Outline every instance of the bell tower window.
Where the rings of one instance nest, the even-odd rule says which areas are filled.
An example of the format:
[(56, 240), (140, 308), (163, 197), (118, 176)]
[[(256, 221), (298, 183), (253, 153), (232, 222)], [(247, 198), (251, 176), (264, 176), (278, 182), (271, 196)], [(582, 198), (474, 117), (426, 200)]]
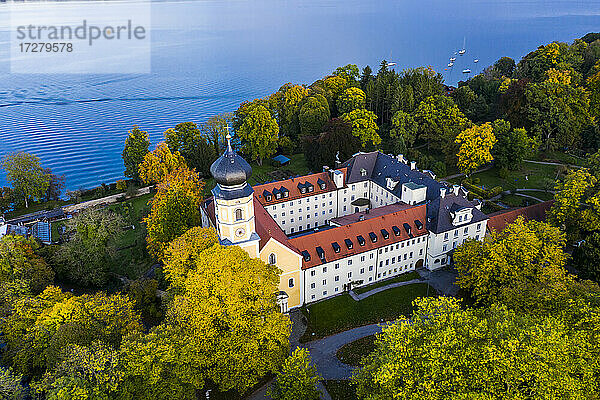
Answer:
[(276, 255), (273, 253), (272, 252), (269, 256), (269, 264), (274, 265), (276, 265)]
[(243, 220), (243, 210), (241, 209), (236, 209), (235, 212), (235, 219), (236, 221), (240, 221)]

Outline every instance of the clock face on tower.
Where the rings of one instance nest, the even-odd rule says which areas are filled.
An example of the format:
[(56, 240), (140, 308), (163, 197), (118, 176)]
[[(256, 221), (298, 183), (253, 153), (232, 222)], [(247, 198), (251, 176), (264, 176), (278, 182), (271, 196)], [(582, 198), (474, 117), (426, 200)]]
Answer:
[(245, 232), (245, 229), (243, 228), (239, 228), (235, 231), (235, 235), (238, 237), (240, 237), (244, 236)]

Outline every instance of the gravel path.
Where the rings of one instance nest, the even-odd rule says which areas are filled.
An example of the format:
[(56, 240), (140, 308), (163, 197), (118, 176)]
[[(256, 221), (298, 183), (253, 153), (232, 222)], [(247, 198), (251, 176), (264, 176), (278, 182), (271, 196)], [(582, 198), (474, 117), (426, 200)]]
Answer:
[(409, 281), (399, 282), (392, 283), (388, 285), (376, 288), (367, 292), (360, 294), (358, 294), (353, 291), (349, 292), (350, 296), (356, 301), (360, 301), (373, 295), (389, 289), (419, 283), (425, 282), (421, 279), (414, 279)]

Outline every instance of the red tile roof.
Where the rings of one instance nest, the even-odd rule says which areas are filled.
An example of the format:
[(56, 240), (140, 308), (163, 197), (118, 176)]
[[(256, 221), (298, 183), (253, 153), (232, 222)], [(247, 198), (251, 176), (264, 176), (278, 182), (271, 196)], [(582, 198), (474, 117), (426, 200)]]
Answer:
[(489, 219), (487, 223), (487, 227), (490, 232), (493, 231), (501, 232), (507, 225), (514, 222), (519, 216), (523, 216), (526, 221), (532, 220), (539, 221), (545, 221), (547, 214), (551, 208), (554, 201), (553, 200), (541, 203), (522, 208), (515, 209), (508, 211), (500, 211), (488, 215)]
[[(301, 252), (306, 251), (310, 254), (310, 261), (303, 260), (303, 269), (314, 267), (323, 263), (317, 253), (316, 248), (320, 246), (324, 252), (326, 262), (335, 261), (353, 255), (406, 240), (410, 238), (426, 235), (429, 231), (425, 228), (426, 212), (426, 204), (418, 206), (343, 226), (333, 228), (310, 234), (289, 239), (289, 243)], [(362, 246), (358, 243), (357, 235), (363, 236), (366, 245)], [(340, 251), (336, 253), (331, 245), (336, 241), (340, 247)], [(345, 243), (345, 239), (350, 239), (353, 245), (352, 249), (348, 249)], [(374, 244), (369, 236), (370, 231), (377, 236), (377, 240)], [(381, 230), (386, 230), (389, 234), (389, 239), (384, 239)], [(411, 236), (409, 236), (404, 227), (405, 222), (411, 229)], [(421, 224), (421, 230), (416, 227), (415, 220), (419, 220)], [(394, 232), (392, 226), (399, 228), (399, 237)]]
[[(319, 172), (321, 173), (312, 174), (286, 180), (267, 183), (260, 185), (252, 186), (255, 192), (255, 196), (262, 205), (271, 205), (300, 198), (312, 196), (323, 193), (327, 193), (336, 190), (336, 186), (329, 176), (329, 172)], [(263, 195), (264, 190), (272, 193), (274, 189), (279, 189), (282, 187), (286, 188), (289, 192), (289, 196), (286, 198), (276, 199), (274, 195), (271, 201), (267, 201)], [(302, 193), (298, 187), (298, 184), (303, 184), (306, 182), (311, 183), (314, 188), (313, 192)], [(323, 191), (317, 183), (319, 179), (320, 179), (326, 183), (326, 187)], [(344, 183), (346, 179), (347, 168), (340, 168), (344, 175)]]

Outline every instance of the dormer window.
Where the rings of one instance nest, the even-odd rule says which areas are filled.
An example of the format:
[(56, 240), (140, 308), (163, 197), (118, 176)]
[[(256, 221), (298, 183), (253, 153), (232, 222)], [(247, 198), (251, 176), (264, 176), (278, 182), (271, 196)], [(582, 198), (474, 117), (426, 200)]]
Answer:
[(307, 250), (305, 250), (300, 253), (302, 254), (304, 261), (306, 261), (307, 262), (311, 260), (311, 257)]
[(360, 171), (361, 177), (366, 177), (367, 175), (367, 170), (363, 168), (362, 167)]
[(403, 226), (408, 235), (411, 235), (411, 227), (408, 223), (404, 223)]
[(357, 240), (360, 246), (365, 246), (366, 242), (363, 236), (362, 235), (358, 235), (357, 238)]
[(389, 234), (387, 230), (385, 229), (381, 229), (380, 231), (382, 235), (385, 240), (389, 239)]
[(419, 220), (415, 220), (414, 222), (417, 229), (420, 230), (423, 228), (423, 223)]
[(397, 227), (399, 226), (393, 226), (392, 229), (394, 233), (395, 236), (400, 236), (401, 232), (401, 230)]
[(287, 188), (283, 187), (281, 187), (280, 191), (282, 194), (284, 198), (290, 197), (289, 196), (289, 192)]
[(272, 200), (272, 196), (271, 192), (270, 192), (266, 190), (264, 192), (263, 190), (263, 195), (266, 200), (266, 201), (270, 201)]
[(317, 183), (319, 186), (321, 190), (325, 190), (326, 188), (326, 182), (321, 179), (318, 179)]
[(333, 242), (332, 244), (332, 248), (333, 248), (335, 253), (339, 253), (341, 249), (340, 245), (336, 242)]
[(308, 192), (310, 193), (314, 191), (314, 187), (311, 183), (307, 182), (305, 182), (305, 187), (306, 187)]
[(324, 251), (322, 247), (318, 246), (316, 249), (317, 254), (323, 263), (324, 262), (326, 261), (325, 256), (325, 255)]
[(306, 188), (305, 184), (301, 183), (300, 182), (297, 186), (300, 192), (303, 194), (307, 192), (307, 188)]
[(376, 243), (377, 241), (377, 237), (375, 233), (374, 232), (370, 232), (369, 234), (370, 240), (373, 242), (371, 243)]
[(348, 249), (352, 249), (353, 248), (353, 244), (351, 240), (349, 239), (345, 239), (344, 241), (346, 246)]

